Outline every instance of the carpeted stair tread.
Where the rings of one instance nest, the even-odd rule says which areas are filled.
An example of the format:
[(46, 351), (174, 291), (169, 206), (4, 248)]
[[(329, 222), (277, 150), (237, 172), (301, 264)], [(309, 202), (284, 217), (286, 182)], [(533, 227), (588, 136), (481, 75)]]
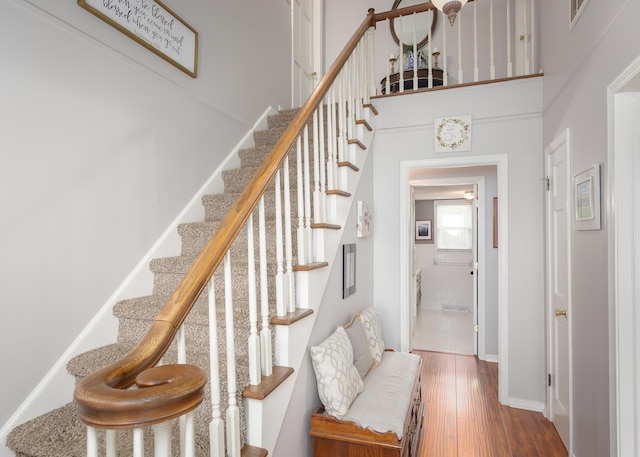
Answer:
[[(258, 167), (245, 167), (222, 171), (222, 176), (224, 183), (225, 192), (236, 193), (241, 193), (247, 186), (258, 170)], [(297, 171), (295, 167), (289, 167), (289, 179), (291, 188), (295, 188), (297, 184)], [(275, 177), (274, 181), (269, 184), (268, 191), (275, 191)], [(284, 177), (281, 173), (281, 190), (284, 185)], [(310, 174), (313, 174), (313, 169), (310, 169)]]
[[(223, 220), (230, 209), (240, 196), (240, 192), (228, 192), (221, 194), (207, 195), (203, 196), (202, 201), (205, 211), (205, 221), (211, 222)], [(276, 219), (275, 212), (275, 191), (273, 188), (265, 193), (265, 220), (272, 221)], [(290, 194), (291, 209), (293, 219), (297, 218), (297, 196), (298, 194), (296, 189), (291, 189)], [(254, 224), (256, 224), (258, 211), (254, 211)], [(282, 193), (281, 197), (285, 196)]]
[[(131, 319), (145, 320), (151, 322), (166, 303), (169, 296), (149, 295), (144, 297), (138, 297), (121, 301), (116, 304), (113, 309), (113, 313), (117, 318), (122, 319), (126, 318)], [(209, 320), (208, 303), (204, 302), (197, 302), (185, 320), (185, 324), (190, 325), (197, 325), (208, 326)], [(235, 320), (243, 320), (248, 317), (249, 312), (248, 307), (248, 302), (245, 300), (234, 300), (234, 314)], [(216, 307), (218, 318), (218, 323), (223, 318), (225, 313), (224, 302), (224, 297), (217, 297)]]

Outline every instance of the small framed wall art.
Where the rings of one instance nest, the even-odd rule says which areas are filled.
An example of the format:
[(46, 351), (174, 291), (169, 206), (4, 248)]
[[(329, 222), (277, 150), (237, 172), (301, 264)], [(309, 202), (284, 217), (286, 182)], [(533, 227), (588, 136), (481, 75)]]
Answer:
[(355, 293), (356, 289), (356, 244), (343, 244), (343, 299)]
[(367, 205), (364, 201), (357, 201), (356, 208), (356, 236), (359, 238), (366, 237), (370, 236), (370, 213), (369, 209)]
[(432, 240), (432, 219), (426, 220), (416, 221), (415, 234), (415, 240)]
[(598, 230), (601, 228), (600, 193), (600, 165), (595, 163), (592, 167), (574, 176), (573, 182), (574, 220), (574, 228), (577, 230)]

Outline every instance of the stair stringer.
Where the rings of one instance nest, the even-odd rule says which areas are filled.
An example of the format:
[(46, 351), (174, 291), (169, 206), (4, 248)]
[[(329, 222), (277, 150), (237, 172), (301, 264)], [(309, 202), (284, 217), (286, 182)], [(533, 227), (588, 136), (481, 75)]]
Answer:
[[(320, 305), (334, 265), (330, 264), (328, 268), (296, 272), (297, 308), (313, 309), (315, 313), (289, 326), (275, 325), (276, 365), (291, 367), (295, 370), (278, 388), (263, 400), (245, 399), (245, 412), (248, 444), (266, 449), (270, 455), (274, 455), (274, 450), (281, 431), (298, 376), (299, 371), (307, 356), (309, 343)], [(339, 258), (344, 229), (352, 230), (355, 224), (347, 219), (355, 202), (355, 195), (359, 185), (361, 173), (349, 170), (342, 189), (350, 193), (350, 197), (340, 197), (337, 201), (336, 222), (341, 228), (337, 230), (320, 229), (324, 247), (324, 258), (330, 261)], [(361, 150), (357, 145), (349, 145), (349, 157), (356, 157), (360, 167), (365, 164), (369, 157), (369, 152), (374, 136), (373, 132), (359, 130), (357, 135), (367, 149)]]
[(75, 381), (66, 368), (68, 363), (74, 356), (111, 343), (117, 339), (118, 320), (112, 313), (115, 304), (128, 297), (143, 296), (147, 295), (152, 291), (154, 274), (148, 267), (152, 259), (176, 255), (181, 249), (181, 238), (177, 229), (180, 224), (197, 220), (204, 220), (204, 208), (201, 201), (203, 195), (222, 193), (224, 189), (224, 182), (222, 178), (222, 171), (240, 167), (239, 150), (255, 146), (253, 138), (254, 132), (268, 128), (267, 117), (279, 113), (272, 107), (268, 107), (221, 163), (145, 255), (51, 368), (30, 394), (0, 430), (0, 457), (12, 454), (4, 454), (8, 450), (4, 445), (8, 434), (17, 426), (64, 405), (72, 398)]

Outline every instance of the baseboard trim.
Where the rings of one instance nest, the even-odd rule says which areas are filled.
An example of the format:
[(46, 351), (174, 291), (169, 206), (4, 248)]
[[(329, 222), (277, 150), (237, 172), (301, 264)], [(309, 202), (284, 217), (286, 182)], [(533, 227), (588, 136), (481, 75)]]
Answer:
[(510, 407), (543, 413), (544, 413), (546, 407), (544, 402), (538, 402), (529, 400), (514, 398), (509, 398), (509, 402), (508, 406)]
[(493, 363), (499, 363), (499, 359), (498, 355), (490, 354), (486, 354), (483, 360), (486, 362)]

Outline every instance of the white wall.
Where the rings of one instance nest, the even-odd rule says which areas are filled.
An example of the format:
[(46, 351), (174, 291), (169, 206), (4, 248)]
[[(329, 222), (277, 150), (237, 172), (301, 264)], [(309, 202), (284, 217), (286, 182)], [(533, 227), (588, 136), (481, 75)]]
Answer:
[[(334, 259), (328, 259), (331, 270), (328, 285), (314, 323), (313, 331), (309, 341), (309, 347), (320, 343), (332, 333), (340, 325), (346, 324), (354, 313), (373, 303), (373, 280), (374, 258), (373, 252), (375, 229), (370, 237), (356, 238), (356, 201), (362, 200), (372, 208), (373, 196), (373, 166), (372, 159), (374, 149), (370, 148), (367, 163), (360, 167), (361, 176), (358, 189), (354, 196), (354, 202), (347, 220), (352, 222), (345, 226), (341, 244), (356, 243), (356, 293), (343, 300), (342, 296), (342, 250), (338, 250)], [(299, 371), (292, 397), (289, 404), (284, 424), (273, 454), (279, 456), (311, 456), (311, 440), (308, 434), (310, 426), (310, 414), (321, 404), (317, 392), (316, 379), (310, 357), (308, 356)], [(374, 222), (377, 216), (372, 210), (371, 217)], [(387, 336), (383, 323), (383, 338)]]
[[(545, 20), (542, 41), (543, 68), (545, 73), (544, 104), (545, 112), (543, 120), (544, 144), (548, 144), (563, 130), (569, 127), (571, 139), (571, 175), (575, 175), (595, 163), (601, 163), (601, 184), (603, 192), (608, 188), (607, 137), (607, 117), (606, 88), (640, 53), (640, 29), (637, 25), (637, 19), (640, 15), (640, 0), (614, 0), (607, 2), (590, 1), (572, 31), (568, 30), (569, 10), (559, 2), (541, 2), (541, 15)], [(574, 453), (576, 457), (596, 457), (610, 454), (609, 411), (609, 337), (608, 327), (609, 311), (607, 277), (607, 239), (610, 235), (606, 217), (608, 205), (612, 205), (609, 194), (602, 197), (603, 211), (602, 229), (597, 231), (571, 231), (572, 254), (571, 265), (572, 270), (573, 328), (573, 377)]]
[(509, 315), (508, 341), (509, 399), (541, 405), (545, 402), (543, 247), (541, 223), (543, 213), (541, 119), (542, 78), (489, 85), (380, 99), (373, 102), (380, 113), (375, 141), (374, 194), (374, 262), (374, 301), (381, 309), (388, 333), (388, 345), (398, 348), (400, 339), (399, 304), (400, 276), (399, 232), (400, 180), (400, 162), (444, 157), (433, 152), (433, 119), (437, 117), (472, 114), (472, 152), (455, 153), (450, 156), (469, 156), (507, 154), (509, 165), (508, 189), (509, 249), (508, 309)]
[(0, 75), (0, 187), (0, 253), (0, 301), (2, 308), (0, 323), (0, 363), (10, 375), (0, 378), (0, 425), (4, 424), (226, 155), (267, 106), (288, 105), (290, 96), (290, 11), (286, 2), (275, 0), (256, 2), (244, 0), (219, 4), (200, 0), (169, 5), (199, 32), (199, 78), (193, 79), (72, 2), (0, 0), (0, 57), (3, 66)]

